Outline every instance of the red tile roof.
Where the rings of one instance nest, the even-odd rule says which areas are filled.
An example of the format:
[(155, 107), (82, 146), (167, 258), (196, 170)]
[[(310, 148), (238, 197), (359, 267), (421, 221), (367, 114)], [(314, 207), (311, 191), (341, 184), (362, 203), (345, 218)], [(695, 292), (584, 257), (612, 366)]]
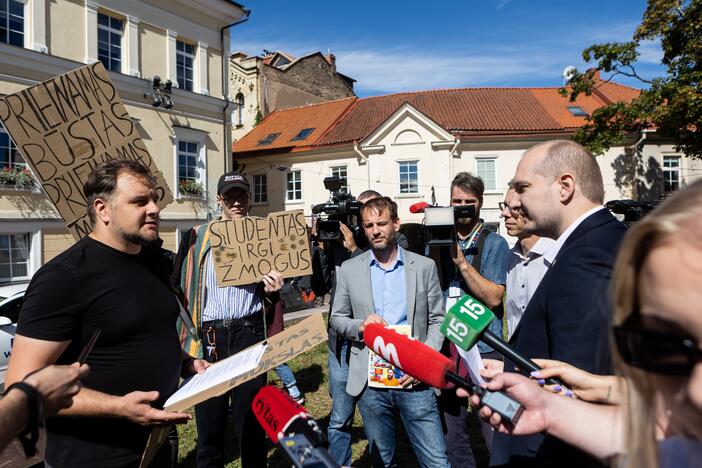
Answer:
[[(560, 95), (557, 88), (469, 88), (437, 90), (395, 94), (358, 99), (351, 98), (326, 103), (330, 106), (343, 102), (345, 113), (341, 110), (337, 123), (328, 126), (328, 131), (316, 139), (314, 146), (333, 145), (363, 140), (394, 113), (403, 103), (408, 103), (458, 137), (463, 138), (482, 136), (567, 133), (585, 124), (585, 117), (572, 116), (567, 106), (577, 106), (590, 115), (598, 107), (617, 101), (629, 101), (638, 95), (638, 90), (617, 84), (602, 82), (591, 96), (580, 95), (574, 103)], [(325, 106), (317, 105), (277, 112), (275, 120), (268, 118), (251, 132), (257, 132), (256, 141), (266, 134), (281, 131), (277, 128), (287, 128), (302, 118), (311, 119), (317, 114), (325, 112)], [(241, 152), (241, 146), (234, 146), (235, 152)], [(249, 139), (250, 133), (243, 138)], [(324, 122), (332, 122), (327, 118)]]
[[(275, 111), (264, 118), (261, 122), (242, 138), (233, 144), (233, 151), (239, 153), (256, 151), (285, 150), (289, 151), (302, 147), (308, 147), (318, 140), (339, 118), (354, 102), (356, 98), (352, 97), (343, 99), (289, 109)], [(308, 128), (315, 128), (304, 140), (290, 141), (302, 130)], [(259, 142), (271, 133), (281, 133), (271, 144), (259, 145)]]
[(477, 89), (455, 89), (396, 94), (360, 99), (344, 118), (319, 141), (318, 145), (333, 144), (363, 139), (388, 118), (398, 107), (407, 102), (446, 129), (453, 132), (469, 130), (533, 130), (558, 129), (558, 124), (544, 112), (533, 112), (539, 105), (536, 99), (525, 89), (509, 89), (475, 88)]

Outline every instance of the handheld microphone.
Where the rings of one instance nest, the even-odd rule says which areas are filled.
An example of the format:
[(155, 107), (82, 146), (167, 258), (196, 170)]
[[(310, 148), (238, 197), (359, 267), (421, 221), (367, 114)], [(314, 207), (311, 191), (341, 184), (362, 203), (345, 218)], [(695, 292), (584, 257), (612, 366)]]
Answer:
[(410, 205), (409, 209), (410, 213), (424, 213), (425, 209), (432, 206), (432, 205), (426, 202), (419, 202), (414, 204)]
[[(448, 311), (441, 326), (441, 333), (457, 346), (468, 351), (477, 341), (481, 341), (491, 347), (523, 369), (529, 371), (537, 371), (541, 369), (537, 364), (519, 354), (500, 338), (487, 329), (490, 323), (496, 317), (489, 309), (474, 298), (466, 294), (461, 297)], [(551, 385), (565, 385), (557, 379), (550, 378), (546, 382)]]
[(363, 338), (366, 345), (377, 354), (409, 375), (431, 386), (443, 389), (448, 387), (449, 382), (453, 383), (480, 397), (481, 403), (511, 422), (516, 423), (523, 411), (523, 407), (516, 401), (501, 392), (491, 392), (482, 387), (478, 386), (449, 370), (453, 364), (447, 357), (423, 343), (401, 334), (392, 329), (379, 324), (370, 324), (365, 327)]
[(288, 394), (272, 384), (260, 389), (253, 400), (252, 409), (256, 418), (270, 439), (277, 444), (288, 460), (296, 467), (335, 468), (340, 466), (327, 452), (328, 442), (323, 432), (304, 407), (295, 402)]

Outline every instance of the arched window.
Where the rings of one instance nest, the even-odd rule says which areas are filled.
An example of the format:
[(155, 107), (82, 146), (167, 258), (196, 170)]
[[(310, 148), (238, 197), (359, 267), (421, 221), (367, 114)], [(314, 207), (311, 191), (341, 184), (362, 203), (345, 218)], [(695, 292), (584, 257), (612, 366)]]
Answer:
[(235, 125), (240, 126), (244, 124), (244, 110), (245, 102), (244, 97), (242, 93), (238, 93), (235, 97), (234, 103), (235, 105), (235, 117), (234, 121)]

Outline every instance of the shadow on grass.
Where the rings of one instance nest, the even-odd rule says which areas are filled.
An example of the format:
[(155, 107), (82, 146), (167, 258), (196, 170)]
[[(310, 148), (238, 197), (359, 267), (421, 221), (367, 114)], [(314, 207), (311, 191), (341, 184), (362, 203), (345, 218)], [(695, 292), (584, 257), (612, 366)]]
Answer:
[[(225, 465), (233, 462), (238, 459), (240, 455), (238, 438), (234, 426), (234, 422), (230, 413), (229, 415), (227, 425), (227, 429), (225, 437), (225, 448), (224, 461)], [(176, 465), (180, 468), (193, 468), (197, 466), (197, 448), (196, 444), (197, 440), (196, 433), (193, 426), (194, 446), (186, 452), (185, 456), (180, 459)]]
[(306, 367), (295, 370), (295, 375), (298, 387), (300, 391), (306, 394), (309, 393), (314, 393), (319, 390), (325, 378), (323, 368), (318, 364), (313, 364)]

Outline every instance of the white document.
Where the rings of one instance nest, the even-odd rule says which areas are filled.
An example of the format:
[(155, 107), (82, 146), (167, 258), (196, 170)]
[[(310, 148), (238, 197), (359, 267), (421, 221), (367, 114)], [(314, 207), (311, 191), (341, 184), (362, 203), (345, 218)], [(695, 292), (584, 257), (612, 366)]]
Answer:
[[(476, 343), (470, 350), (466, 351), (456, 345), (457, 351), (468, 367), (470, 377), (472, 382), (477, 385), (485, 384), (485, 381), (480, 374), (479, 371), (485, 368), (477, 345)], [(492, 444), (494, 428), (483, 421), (481, 421), (482, 432), (489, 451)], [(446, 300), (446, 312), (458, 301), (458, 298), (448, 297)]]
[(204, 373), (195, 375), (191, 378), (172, 395), (166, 402), (164, 406), (166, 409), (174, 404), (209, 388), (232, 379), (249, 371), (257, 367), (267, 347), (267, 343), (263, 342), (247, 350), (243, 351), (211, 365)]

